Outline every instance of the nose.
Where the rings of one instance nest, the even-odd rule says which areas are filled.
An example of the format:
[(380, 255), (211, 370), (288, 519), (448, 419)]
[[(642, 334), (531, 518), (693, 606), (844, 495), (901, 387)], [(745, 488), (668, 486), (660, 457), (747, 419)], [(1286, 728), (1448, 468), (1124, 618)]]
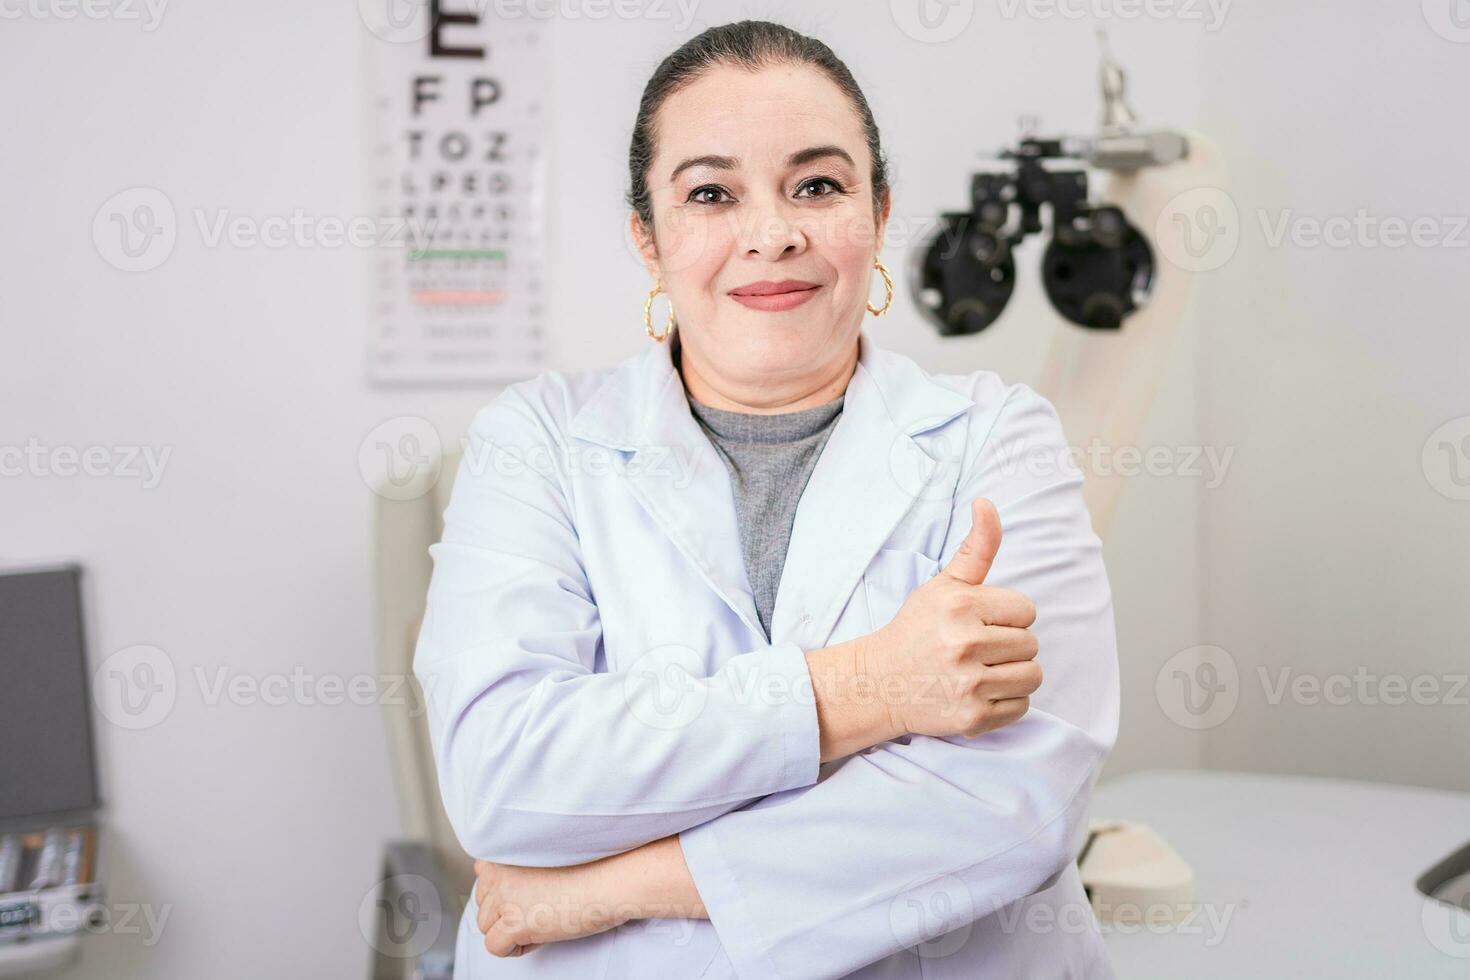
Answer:
[(792, 218), (783, 201), (773, 200), (762, 205), (746, 208), (740, 218), (743, 226), (739, 231), (742, 250), (747, 257), (774, 260), (789, 254), (798, 254), (807, 248), (808, 241), (805, 233)]

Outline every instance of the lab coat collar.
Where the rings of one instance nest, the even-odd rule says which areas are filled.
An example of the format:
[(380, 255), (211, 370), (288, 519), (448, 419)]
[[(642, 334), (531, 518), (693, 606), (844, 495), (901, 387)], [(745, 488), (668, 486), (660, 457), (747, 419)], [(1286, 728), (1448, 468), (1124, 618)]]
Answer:
[[(672, 362), (672, 338), (622, 362), (574, 417), (570, 427), (571, 435), (606, 447), (629, 452), (659, 444), (652, 436), (666, 427), (665, 411), (675, 399), (684, 406), (683, 414), (693, 421), (679, 375)], [(945, 423), (971, 407), (974, 401), (928, 377), (912, 360), (874, 346), (865, 331), (860, 333), (859, 363), (845, 398), (845, 413), (852, 411), (853, 395), (872, 387), (892, 425), (910, 437)]]
[[(793, 641), (807, 648), (822, 646), (866, 567), (896, 525), (918, 502), (918, 489), (937, 466), (911, 438), (951, 420), (973, 406), (973, 400), (931, 379), (912, 360), (874, 346), (865, 333), (860, 335), (859, 361), (846, 391), (843, 411), (809, 480), (796, 515), (771, 624), (771, 642)], [(669, 343), (661, 343), (619, 365), (570, 422), (569, 435), (625, 453), (619, 473), (653, 519), (757, 637), (763, 637), (743, 559), (732, 487), (727, 470), (691, 413)], [(894, 471), (916, 464), (921, 472)]]

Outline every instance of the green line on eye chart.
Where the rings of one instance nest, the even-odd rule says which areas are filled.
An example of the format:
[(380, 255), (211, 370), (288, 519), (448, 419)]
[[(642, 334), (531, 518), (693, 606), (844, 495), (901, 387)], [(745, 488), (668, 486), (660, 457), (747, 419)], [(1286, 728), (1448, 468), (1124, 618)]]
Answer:
[(505, 250), (495, 249), (424, 249), (411, 251), (408, 257), (409, 261), (445, 258), (468, 258), (505, 259)]

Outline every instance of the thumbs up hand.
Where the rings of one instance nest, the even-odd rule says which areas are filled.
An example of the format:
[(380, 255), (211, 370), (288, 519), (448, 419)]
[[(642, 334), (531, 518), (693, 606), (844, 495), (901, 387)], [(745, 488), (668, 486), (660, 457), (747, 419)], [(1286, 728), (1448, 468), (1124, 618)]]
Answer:
[(911, 593), (894, 619), (871, 636), (866, 665), (888, 697), (890, 728), (895, 732), (939, 736), (975, 736), (1017, 721), (1029, 709), (1029, 696), (1041, 686), (1042, 670), (1034, 661), (1039, 645), (1029, 629), (1037, 616), (1031, 599), (1014, 590), (984, 585), (1002, 540), (999, 516), (992, 502), (980, 497), (972, 502), (972, 528), (946, 567)]
[(972, 526), (967, 536), (942, 573), (966, 584), (977, 586), (983, 584), (1001, 544), (1002, 531), (997, 511), (992, 502), (984, 498), (977, 498), (972, 503)]

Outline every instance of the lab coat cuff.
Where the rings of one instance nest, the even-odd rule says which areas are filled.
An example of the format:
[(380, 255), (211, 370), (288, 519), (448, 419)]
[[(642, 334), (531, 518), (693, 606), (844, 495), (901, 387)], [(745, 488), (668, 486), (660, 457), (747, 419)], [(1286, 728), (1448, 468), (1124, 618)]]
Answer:
[(818, 778), (820, 766), (820, 732), (811, 677), (805, 651), (795, 643), (786, 642), (772, 645), (763, 661), (765, 678), (773, 681), (772, 690), (784, 692), (775, 703), (776, 734), (780, 737), (783, 760), (779, 791), (813, 785)]
[(737, 977), (746, 980), (776, 978), (781, 975), (765, 949), (745, 898), (736, 880), (732, 869), (724, 857), (718, 841), (717, 820), (684, 831), (678, 836), (684, 858), (710, 921)]

